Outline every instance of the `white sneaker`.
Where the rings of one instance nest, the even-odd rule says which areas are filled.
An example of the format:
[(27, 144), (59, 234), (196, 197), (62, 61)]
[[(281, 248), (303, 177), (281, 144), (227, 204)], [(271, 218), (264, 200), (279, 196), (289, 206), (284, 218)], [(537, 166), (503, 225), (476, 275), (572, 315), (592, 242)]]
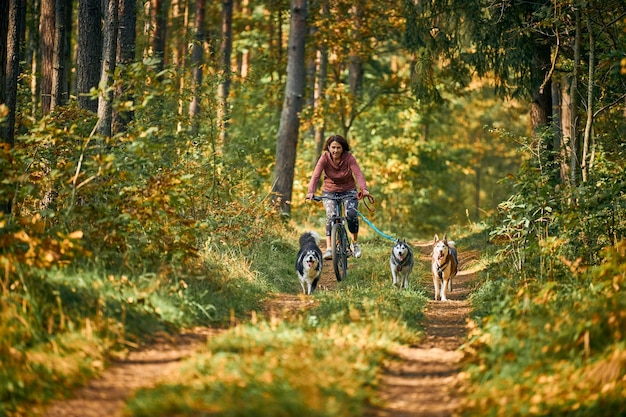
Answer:
[(360, 258), (362, 254), (362, 251), (360, 247), (357, 243), (354, 243), (353, 246), (353, 254), (355, 258)]
[(323, 258), (323, 259), (328, 260), (332, 259), (332, 252), (330, 248), (327, 248), (325, 252)]

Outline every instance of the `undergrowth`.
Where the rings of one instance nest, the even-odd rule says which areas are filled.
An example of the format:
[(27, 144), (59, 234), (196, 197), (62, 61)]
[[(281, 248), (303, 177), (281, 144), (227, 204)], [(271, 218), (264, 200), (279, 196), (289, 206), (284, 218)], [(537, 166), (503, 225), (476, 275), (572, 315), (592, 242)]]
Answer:
[(480, 284), (472, 294), (473, 326), (466, 349), (472, 359), (467, 368), (470, 379), (463, 415), (518, 416), (609, 416), (626, 415), (626, 294), (626, 241), (624, 237), (624, 201), (622, 169), (599, 156), (596, 176), (589, 181), (599, 187), (595, 205), (582, 198), (590, 185), (584, 184), (574, 190), (554, 189), (553, 175), (529, 164), (516, 179), (517, 194), (501, 205), (502, 221), (492, 228), (492, 245), (486, 247), (484, 255), (491, 265), (480, 276)]

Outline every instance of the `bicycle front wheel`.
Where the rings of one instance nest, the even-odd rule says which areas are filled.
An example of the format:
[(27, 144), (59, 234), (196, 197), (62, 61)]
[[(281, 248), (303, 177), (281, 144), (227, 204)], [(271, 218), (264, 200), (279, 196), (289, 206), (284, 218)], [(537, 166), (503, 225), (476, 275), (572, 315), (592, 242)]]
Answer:
[(331, 246), (333, 250), (332, 254), (333, 256), (333, 266), (337, 281), (342, 281), (347, 276), (348, 262), (347, 258), (348, 246), (348, 240), (346, 231), (343, 225), (338, 223), (333, 225), (331, 231)]

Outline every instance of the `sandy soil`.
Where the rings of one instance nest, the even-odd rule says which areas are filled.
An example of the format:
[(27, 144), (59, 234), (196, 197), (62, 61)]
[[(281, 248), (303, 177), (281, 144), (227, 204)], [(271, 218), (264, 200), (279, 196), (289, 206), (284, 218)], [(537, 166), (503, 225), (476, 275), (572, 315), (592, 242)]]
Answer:
[[(425, 416), (429, 417), (454, 416), (460, 403), (459, 394), (463, 381), (461, 370), (462, 352), (458, 349), (465, 339), (469, 314), (467, 296), (472, 272), (463, 269), (473, 255), (460, 253), (461, 268), (447, 302), (430, 301), (425, 312), (425, 337), (419, 346), (407, 347), (397, 352), (401, 360), (394, 362), (384, 372), (380, 394), (384, 405), (367, 410), (366, 417), (410, 417)], [(165, 379), (180, 366), (182, 360), (192, 355), (217, 331), (204, 328), (200, 328), (174, 337), (161, 336), (147, 347), (130, 353), (127, 357), (116, 362), (102, 376), (77, 391), (72, 399), (55, 402), (45, 409), (34, 412), (45, 417), (121, 417), (124, 400), (135, 390), (151, 386)], [(279, 316), (289, 311), (300, 310), (311, 306), (315, 301), (301, 295), (283, 294), (267, 305), (267, 311)], [(324, 274), (318, 290), (333, 290), (336, 284), (331, 265), (328, 260)], [(414, 244), (417, 255), (429, 260), (431, 246), (426, 244)], [(432, 288), (432, 280), (423, 276), (424, 284)]]

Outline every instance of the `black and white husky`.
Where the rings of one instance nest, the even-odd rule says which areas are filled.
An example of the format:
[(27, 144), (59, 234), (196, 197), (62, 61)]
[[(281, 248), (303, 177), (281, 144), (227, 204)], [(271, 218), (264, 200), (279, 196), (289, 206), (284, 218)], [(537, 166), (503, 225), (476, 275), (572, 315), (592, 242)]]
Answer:
[(405, 240), (402, 240), (397, 240), (392, 249), (390, 259), (390, 265), (392, 276), (392, 284), (399, 288), (408, 289), (409, 277), (414, 266), (414, 259), (412, 250)]
[(308, 295), (313, 294), (316, 288), (322, 272), (323, 265), (322, 252), (319, 247), (320, 237), (316, 232), (312, 231), (304, 233), (300, 236), (299, 241), (300, 248), (296, 260), (295, 266), (304, 294)]

